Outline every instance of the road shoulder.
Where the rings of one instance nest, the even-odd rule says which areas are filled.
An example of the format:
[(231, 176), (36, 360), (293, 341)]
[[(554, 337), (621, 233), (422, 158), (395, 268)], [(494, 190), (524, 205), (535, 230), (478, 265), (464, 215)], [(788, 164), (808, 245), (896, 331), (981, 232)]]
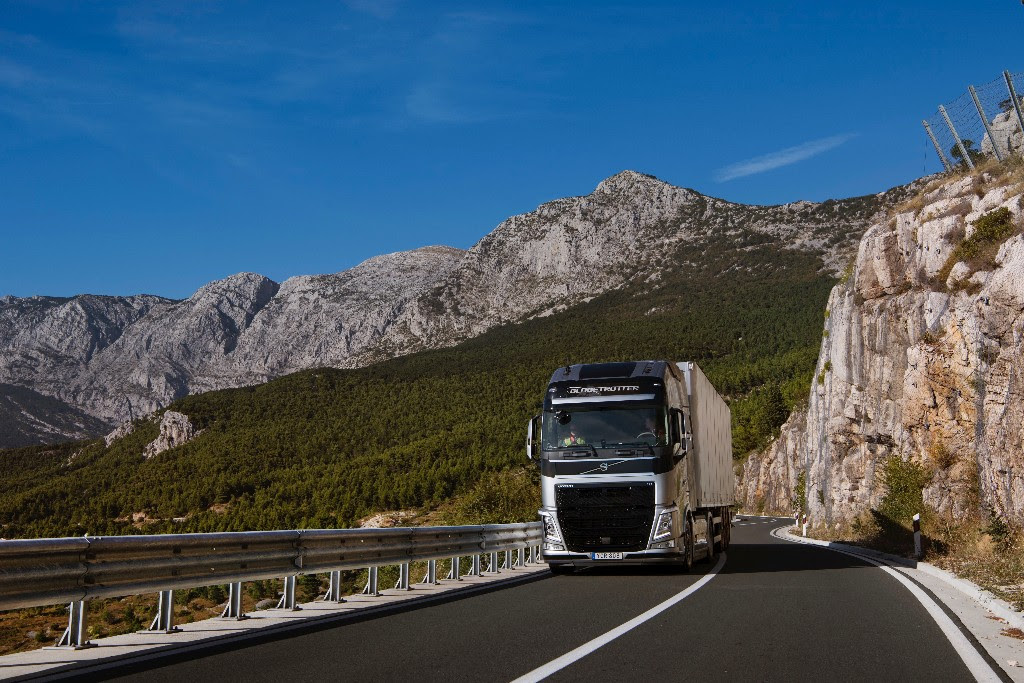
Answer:
[(775, 530), (772, 535), (783, 540), (817, 546), (851, 554), (886, 565), (926, 590), (950, 616), (955, 616), (959, 627), (967, 631), (973, 641), (983, 649), (990, 660), (999, 666), (1000, 672), (1013, 681), (1024, 683), (1024, 641), (1005, 634), (1008, 629), (1024, 630), (1024, 618), (1006, 603), (972, 583), (926, 563), (918, 563), (857, 546), (803, 537), (793, 533), (788, 525)]

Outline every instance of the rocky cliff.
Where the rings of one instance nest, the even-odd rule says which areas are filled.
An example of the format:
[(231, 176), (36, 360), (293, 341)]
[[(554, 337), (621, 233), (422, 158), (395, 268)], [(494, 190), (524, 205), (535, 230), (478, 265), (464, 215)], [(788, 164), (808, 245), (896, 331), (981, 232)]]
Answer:
[[(354, 367), (423, 349), (449, 346), (499, 325), (561, 310), (633, 281), (655, 278), (667, 268), (698, 267), (702, 251), (713, 241), (735, 250), (737, 268), (745, 251), (768, 242), (818, 255), (823, 267), (836, 273), (873, 216), (904, 192), (900, 189), (881, 195), (820, 203), (803, 202), (769, 207), (738, 205), (674, 186), (628, 170), (603, 181), (591, 195), (555, 200), (529, 213), (509, 218), (467, 251), (446, 247), (430, 247), (377, 257), (337, 274), (294, 277), (279, 284), (257, 274), (243, 273), (206, 285), (185, 301), (148, 297), (0, 298), (0, 382), (31, 388), (112, 424), (143, 415), (189, 393), (258, 383), (288, 373), (317, 366)], [(682, 264), (668, 254), (690, 254)]]
[(809, 514), (816, 523), (847, 522), (880, 502), (879, 465), (892, 455), (919, 463), (929, 478), (924, 502), (944, 515), (965, 513), (979, 491), (982, 505), (1016, 524), (1024, 523), (1024, 364), (1019, 348), (1024, 334), (1024, 238), (1021, 234), (1023, 186), (1019, 177), (998, 178), (988, 174), (941, 181), (865, 232), (851, 274), (831, 292), (816, 377), (806, 408), (794, 413), (768, 451), (748, 458), (743, 468), (739, 493), (745, 507), (789, 512), (802, 472)]

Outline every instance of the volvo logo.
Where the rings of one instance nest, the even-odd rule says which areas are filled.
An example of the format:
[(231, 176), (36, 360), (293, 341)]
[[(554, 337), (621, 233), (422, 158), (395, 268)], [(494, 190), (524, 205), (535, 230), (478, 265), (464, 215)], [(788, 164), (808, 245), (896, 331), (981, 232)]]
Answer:
[(611, 468), (628, 461), (623, 459), (612, 462), (602, 462), (598, 464), (598, 466), (593, 468), (593, 469), (581, 472), (582, 475), (590, 474), (598, 472), (607, 472)]

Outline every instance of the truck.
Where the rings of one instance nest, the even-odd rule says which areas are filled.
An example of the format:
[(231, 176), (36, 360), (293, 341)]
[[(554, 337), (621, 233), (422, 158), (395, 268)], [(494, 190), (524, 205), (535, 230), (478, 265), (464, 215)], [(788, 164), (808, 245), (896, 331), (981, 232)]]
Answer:
[(542, 491), (539, 515), (544, 527), (543, 556), (553, 573), (567, 573), (584, 566), (669, 564), (690, 569), (696, 560), (710, 560), (729, 546), (735, 485), (732, 457), (730, 408), (695, 362), (645, 361), (569, 364), (554, 371), (543, 400), (542, 412), (527, 423), (526, 455), (540, 466)]

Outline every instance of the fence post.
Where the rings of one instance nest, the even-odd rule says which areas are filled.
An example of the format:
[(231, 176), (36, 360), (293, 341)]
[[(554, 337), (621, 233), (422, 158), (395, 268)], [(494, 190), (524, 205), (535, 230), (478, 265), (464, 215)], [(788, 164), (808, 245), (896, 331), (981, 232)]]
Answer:
[(1002, 162), (1003, 158), (997, 143), (982, 105), (978, 97), (975, 89), (973, 85), (969, 85), (968, 89), (978, 112), (993, 148), (993, 152), (998, 161)]
[(346, 602), (341, 596), (341, 570), (335, 570), (330, 572), (329, 586), (328, 591), (324, 598), (324, 602), (342, 603)]
[(248, 618), (242, 610), (242, 582), (229, 583), (229, 591), (228, 600), (224, 610), (221, 615), (222, 618), (226, 618), (238, 620), (243, 620)]
[(971, 158), (961, 140), (956, 130), (943, 105), (939, 105), (938, 109), (953, 136), (965, 162), (971, 171), (975, 170), (975, 167)]
[(925, 119), (922, 122), (927, 134), (931, 141), (943, 165), (946, 172), (948, 172), (953, 168), (947, 159), (945, 155), (933, 133), (929, 124)]
[(525, 564), (525, 548), (518, 548), (516, 557), (515, 566), (522, 568)]
[(492, 573), (500, 573), (499, 562), (499, 555), (498, 551), (494, 551), (490, 553), (489, 560), (489, 567), (488, 571)]
[(158, 610), (156, 616), (148, 629), (149, 632), (170, 633), (179, 632), (183, 629), (173, 626), (173, 590), (166, 590), (160, 591), (158, 601)]
[(481, 576), (481, 562), (480, 555), (476, 553), (472, 554), (472, 562), (470, 571), (468, 575), (477, 577)]
[(1010, 99), (1014, 109), (1021, 129), (1022, 135), (1024, 135), (1024, 115), (1021, 110), (1020, 106), (1020, 102), (1015, 90), (1012, 77), (1009, 71), (1004, 71), (1003, 73), (1007, 88), (1010, 95)]
[(915, 559), (921, 559), (923, 554), (922, 549), (922, 544), (920, 526), (920, 514), (915, 514), (913, 518), (914, 542)]

